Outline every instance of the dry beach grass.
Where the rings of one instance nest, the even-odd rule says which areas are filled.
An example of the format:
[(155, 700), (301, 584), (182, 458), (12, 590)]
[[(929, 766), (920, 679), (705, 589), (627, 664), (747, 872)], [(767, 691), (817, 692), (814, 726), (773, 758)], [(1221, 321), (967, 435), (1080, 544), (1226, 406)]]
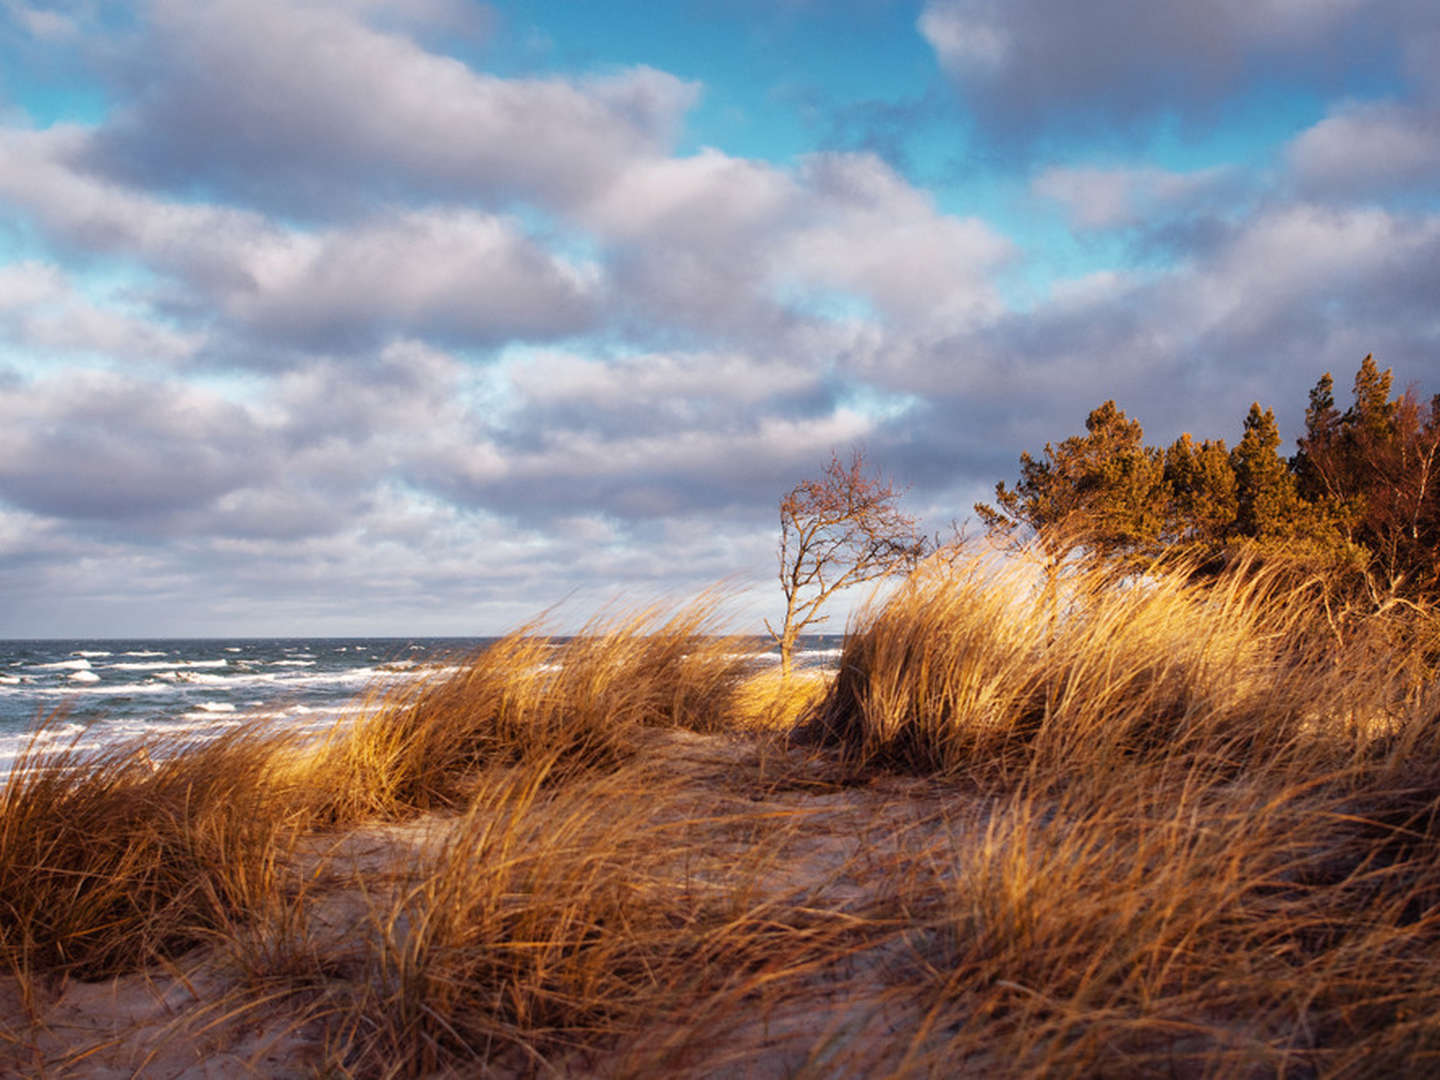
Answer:
[(921, 572), (853, 626), (834, 679), (757, 676), (720, 629), (717, 600), (605, 622), (562, 644), (528, 626), (448, 674), (372, 702), (366, 718), (310, 743), (254, 726), (202, 745), (125, 746), (96, 759), (36, 752), (16, 766), (0, 799), (0, 1069), (24, 1076), (1045, 1076), (1415, 1076), (1440, 1070), (1440, 693), (1429, 678), (1440, 644), (1433, 614), (1410, 607), (1341, 613), (1317, 584), (1274, 567), (1240, 566), (1215, 579), (1178, 564), (1122, 580), (1077, 568), (1048, 588), (1032, 571), (976, 553)]

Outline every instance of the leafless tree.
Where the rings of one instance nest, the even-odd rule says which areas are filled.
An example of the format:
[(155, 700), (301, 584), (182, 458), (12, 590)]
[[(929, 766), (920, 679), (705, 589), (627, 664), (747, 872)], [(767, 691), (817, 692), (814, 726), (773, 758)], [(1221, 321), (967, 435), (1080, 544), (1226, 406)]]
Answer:
[(916, 529), (916, 519), (898, 509), (902, 492), (877, 472), (867, 472), (862, 450), (853, 450), (847, 462), (835, 453), (819, 478), (801, 482), (780, 500), (779, 578), (786, 600), (785, 617), (778, 632), (767, 619), (766, 626), (780, 647), (783, 676), (791, 674), (795, 642), (803, 630), (826, 620), (820, 609), (837, 592), (852, 585), (910, 571), (926, 553), (930, 544)]

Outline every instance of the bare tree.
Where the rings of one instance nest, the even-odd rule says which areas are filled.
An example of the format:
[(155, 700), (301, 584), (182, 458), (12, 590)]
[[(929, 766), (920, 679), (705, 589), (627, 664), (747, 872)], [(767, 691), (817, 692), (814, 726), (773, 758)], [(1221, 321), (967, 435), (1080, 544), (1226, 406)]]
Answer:
[(862, 450), (853, 450), (847, 463), (835, 453), (820, 477), (800, 483), (780, 500), (779, 578), (786, 600), (785, 618), (779, 632), (766, 620), (766, 627), (780, 646), (782, 675), (791, 674), (795, 642), (802, 630), (826, 620), (820, 609), (837, 592), (852, 585), (910, 571), (929, 549), (927, 539), (916, 531), (916, 519), (902, 512), (897, 505), (903, 492), (878, 473), (867, 474)]

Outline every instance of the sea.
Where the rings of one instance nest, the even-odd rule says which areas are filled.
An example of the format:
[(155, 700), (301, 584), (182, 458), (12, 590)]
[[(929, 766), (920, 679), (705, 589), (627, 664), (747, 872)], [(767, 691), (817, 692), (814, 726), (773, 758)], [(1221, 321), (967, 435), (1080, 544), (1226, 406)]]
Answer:
[[(496, 639), (475, 638), (293, 638), (85, 640), (0, 640), (0, 775), (5, 774), (26, 744), (89, 751), (129, 738), (180, 732), (199, 740), (255, 719), (315, 732), (357, 715), (374, 693), (454, 668)], [(795, 660), (799, 668), (833, 667), (844, 639), (834, 635), (802, 637)], [(758, 638), (752, 656), (756, 666), (778, 663), (778, 654)]]

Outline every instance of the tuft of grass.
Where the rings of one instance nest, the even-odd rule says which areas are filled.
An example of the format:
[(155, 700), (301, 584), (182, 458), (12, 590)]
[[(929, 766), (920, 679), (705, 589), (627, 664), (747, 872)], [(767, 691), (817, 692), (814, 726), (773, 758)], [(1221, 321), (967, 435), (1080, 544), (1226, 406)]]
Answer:
[(333, 794), (327, 811), (336, 822), (464, 805), (467, 777), (488, 766), (550, 762), (550, 776), (560, 778), (573, 772), (613, 767), (631, 757), (635, 732), (645, 727), (680, 727), (703, 732), (728, 728), (749, 662), (736, 638), (718, 633), (717, 598), (704, 596), (672, 613), (655, 607), (616, 619), (596, 619), (571, 639), (547, 638), (534, 623), (511, 634), (462, 663), (456, 672), (371, 700), (364, 719), (342, 731), (307, 766)]
[(547, 763), (489, 773), (441, 846), (417, 868), (415, 883), (387, 897), (377, 895), (372, 910), (376, 946), (363, 973), (349, 982), (354, 995), (332, 1015), (332, 1066), (360, 1076), (421, 1076), (468, 1063), (526, 1072), (566, 1071), (677, 1014), (741, 1009), (752, 990), (781, 973), (792, 978), (835, 954), (835, 941), (851, 929), (842, 920), (808, 909), (803, 900), (758, 887), (754, 865), (735, 867), (696, 844), (729, 827), (754, 827), (753, 814), (729, 820), (691, 817), (678, 803), (681, 787), (643, 765), (551, 789)]
[(1040, 775), (1093, 775), (1136, 756), (1171, 760), (1205, 758), (1219, 768), (1266, 768), (1299, 756), (1309, 768), (1328, 751), (1332, 768), (1361, 741), (1397, 727), (1418, 705), (1414, 694), (1397, 685), (1394, 652), (1381, 647), (1372, 627), (1353, 628), (1338, 646), (1322, 618), (1315, 589), (1272, 567), (1237, 566), (1215, 579), (1198, 579), (1193, 565), (1158, 563), (1148, 573), (1120, 579), (1102, 569), (1071, 569), (1050, 585), (1025, 562), (1001, 564), (979, 554), (919, 573), (848, 636), (834, 685), (815, 713), (811, 730), (861, 764), (888, 764), (924, 772), (987, 778), (1007, 785)]
[(249, 726), (204, 743), (154, 738), (89, 754), (72, 747), (46, 752), (34, 741), (15, 763), (0, 792), (0, 965), (30, 976), (70, 975), (92, 979), (128, 970), (190, 948), (277, 882), (277, 864), (306, 820), (304, 798), (285, 775), (283, 759), (296, 748), (294, 740)]
[(746, 678), (735, 693), (729, 711), (727, 727), (751, 733), (790, 732), (807, 716), (824, 697), (829, 687), (830, 674), (822, 671), (796, 671), (787, 677), (777, 668), (760, 670)]

